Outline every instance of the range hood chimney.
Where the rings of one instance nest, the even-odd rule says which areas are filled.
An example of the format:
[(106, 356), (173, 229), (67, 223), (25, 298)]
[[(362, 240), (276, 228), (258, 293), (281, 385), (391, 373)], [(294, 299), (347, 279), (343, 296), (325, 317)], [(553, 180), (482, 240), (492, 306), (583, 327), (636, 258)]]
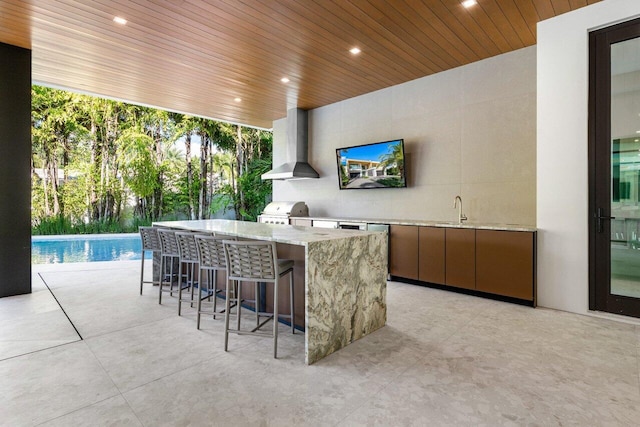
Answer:
[(308, 178), (319, 178), (319, 174), (308, 164), (308, 116), (307, 111), (299, 108), (294, 108), (287, 111), (286, 160), (287, 162), (260, 176), (264, 180), (288, 180)]

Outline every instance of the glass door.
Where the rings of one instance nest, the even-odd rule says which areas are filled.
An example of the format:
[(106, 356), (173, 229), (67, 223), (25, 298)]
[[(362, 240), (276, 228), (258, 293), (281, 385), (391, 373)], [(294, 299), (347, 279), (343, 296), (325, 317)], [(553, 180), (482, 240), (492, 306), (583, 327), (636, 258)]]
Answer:
[(590, 36), (590, 184), (590, 309), (640, 317), (640, 22), (636, 20), (593, 32)]

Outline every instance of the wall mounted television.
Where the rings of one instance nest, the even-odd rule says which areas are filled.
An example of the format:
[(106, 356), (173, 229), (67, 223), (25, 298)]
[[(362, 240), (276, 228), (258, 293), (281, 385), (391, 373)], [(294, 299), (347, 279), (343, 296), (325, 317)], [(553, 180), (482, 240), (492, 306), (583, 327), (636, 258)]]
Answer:
[(336, 149), (339, 185), (340, 189), (363, 189), (386, 188), (402, 188), (407, 186), (405, 164), (404, 139), (394, 140)]

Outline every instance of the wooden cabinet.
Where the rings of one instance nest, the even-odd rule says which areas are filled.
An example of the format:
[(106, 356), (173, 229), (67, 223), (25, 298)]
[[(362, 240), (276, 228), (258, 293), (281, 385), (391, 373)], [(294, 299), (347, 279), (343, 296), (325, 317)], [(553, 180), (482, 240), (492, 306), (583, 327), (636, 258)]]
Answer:
[(292, 217), (291, 219), (290, 217), (290, 224), (296, 226), (312, 226), (312, 220), (307, 218), (296, 218)]
[(390, 274), (395, 277), (479, 291), (486, 293), (535, 302), (535, 232), (528, 232), (445, 227), (391, 225), (390, 230), (390, 243), (389, 262)]
[(418, 280), (418, 242), (419, 226), (390, 225), (389, 240), (390, 249), (389, 258), (389, 270), (391, 275), (403, 278)]
[(454, 228), (447, 228), (445, 232), (445, 244), (446, 248), (445, 263), (446, 267), (445, 271), (446, 285), (469, 289), (476, 289), (475, 260), (475, 241), (476, 229)]
[(531, 301), (534, 301), (534, 265), (535, 233), (531, 232), (497, 231), (493, 230), (476, 230), (476, 287), (479, 291)]
[(426, 282), (445, 285), (445, 228), (433, 227), (419, 227), (418, 270), (419, 280)]

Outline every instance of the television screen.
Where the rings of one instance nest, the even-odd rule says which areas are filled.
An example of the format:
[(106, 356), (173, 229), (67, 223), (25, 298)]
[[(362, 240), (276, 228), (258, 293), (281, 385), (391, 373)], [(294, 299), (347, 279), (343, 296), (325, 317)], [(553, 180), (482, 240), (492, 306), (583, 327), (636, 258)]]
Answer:
[(396, 188), (401, 187), (406, 187), (404, 144), (402, 139), (350, 147), (336, 149), (339, 183), (340, 189)]

